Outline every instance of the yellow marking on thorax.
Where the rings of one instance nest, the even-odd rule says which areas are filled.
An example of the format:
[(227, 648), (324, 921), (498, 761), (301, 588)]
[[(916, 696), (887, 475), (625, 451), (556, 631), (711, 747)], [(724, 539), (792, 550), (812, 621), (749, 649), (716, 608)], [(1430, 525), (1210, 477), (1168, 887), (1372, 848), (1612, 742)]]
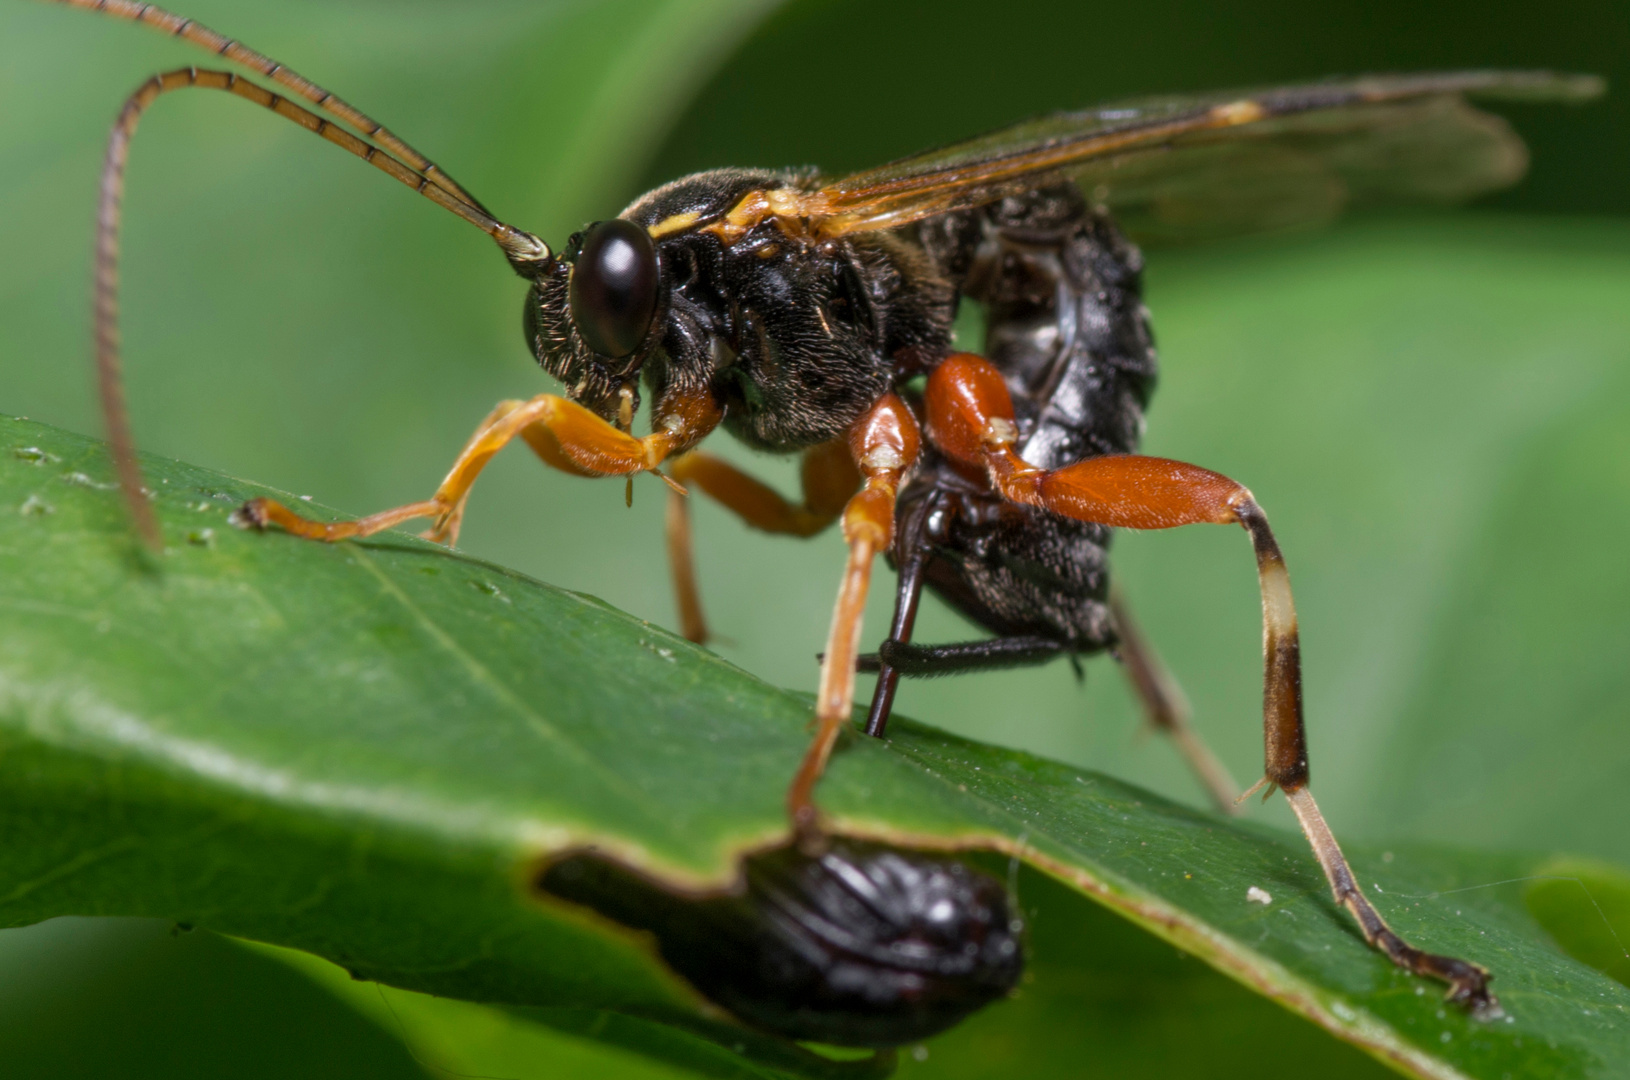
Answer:
[(790, 237), (804, 236), (809, 232), (805, 221), (817, 208), (817, 199), (811, 194), (793, 188), (749, 191), (724, 217), (704, 227), (698, 231), (714, 233), (727, 247), (766, 220), (774, 219), (783, 232)]
[(658, 223), (648, 228), (648, 233), (653, 240), (688, 229), (700, 219), (700, 214), (694, 210), (672, 215)]
[(1261, 120), (1267, 116), (1267, 111), (1258, 102), (1247, 99), (1216, 106), (1210, 110), (1211, 117), (1224, 127), (1251, 123)]

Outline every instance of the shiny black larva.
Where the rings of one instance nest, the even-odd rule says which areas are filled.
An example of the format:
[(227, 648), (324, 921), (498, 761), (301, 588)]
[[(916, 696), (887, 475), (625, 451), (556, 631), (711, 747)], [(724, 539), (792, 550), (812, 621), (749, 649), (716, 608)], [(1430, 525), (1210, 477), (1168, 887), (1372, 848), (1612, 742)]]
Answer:
[(701, 993), (750, 1026), (791, 1039), (861, 1047), (894, 1047), (945, 1031), (972, 1012), (1009, 994), (1023, 972), (1022, 926), (1003, 883), (952, 858), (905, 851), (875, 843), (836, 838), (814, 856), (789, 845), (746, 858), (738, 890), (704, 899), (677, 896), (594, 852), (579, 852), (553, 862), (538, 879), (541, 893), (590, 908), (619, 924), (652, 933), (662, 959)]

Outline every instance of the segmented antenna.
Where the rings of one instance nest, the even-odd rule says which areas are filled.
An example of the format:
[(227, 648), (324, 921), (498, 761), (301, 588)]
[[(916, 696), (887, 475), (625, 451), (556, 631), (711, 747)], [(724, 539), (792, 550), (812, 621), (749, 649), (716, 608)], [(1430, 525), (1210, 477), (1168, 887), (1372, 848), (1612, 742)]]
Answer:
[(380, 124), (340, 98), (279, 63), (203, 25), (150, 4), (119, 0), (50, 0), (72, 7), (95, 11), (111, 17), (142, 24), (188, 42), (226, 60), (241, 65), (273, 81), (322, 112), (334, 117), (405, 162), (408, 166), (465, 203), (485, 212), (485, 208), (437, 165)]
[(123, 391), (118, 330), (118, 266), (120, 215), (129, 145), (143, 113), (158, 97), (173, 90), (197, 88), (227, 91), (265, 108), (363, 159), (490, 235), (520, 272), (552, 260), (552, 252), (539, 238), (497, 220), (481, 204), (435, 164), (366, 115), (291, 70), (199, 24), (147, 4), (118, 0), (51, 0), (63, 4), (149, 25), (201, 46), (272, 79), (362, 135), (314, 114), (285, 97), (234, 73), (190, 67), (152, 77), (126, 100), (110, 133), (101, 179), (97, 220), (94, 317), (99, 390), (110, 446), (119, 481), (140, 537), (153, 550), (162, 550), (161, 532), (143, 489)]

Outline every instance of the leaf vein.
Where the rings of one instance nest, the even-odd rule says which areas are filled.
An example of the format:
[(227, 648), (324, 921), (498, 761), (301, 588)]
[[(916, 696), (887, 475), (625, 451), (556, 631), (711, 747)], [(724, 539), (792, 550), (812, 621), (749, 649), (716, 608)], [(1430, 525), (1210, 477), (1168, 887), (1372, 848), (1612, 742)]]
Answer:
[(363, 548), (351, 545), (359, 564), (376, 578), (384, 592), (404, 608), (433, 640), (460, 663), (473, 680), (524, 719), (535, 732), (599, 776), (608, 786), (645, 811), (652, 821), (672, 831), (671, 814), (637, 787), (566, 737), (561, 731), (529, 705), (525, 698), (507, 685), (423, 611), (375, 562)]

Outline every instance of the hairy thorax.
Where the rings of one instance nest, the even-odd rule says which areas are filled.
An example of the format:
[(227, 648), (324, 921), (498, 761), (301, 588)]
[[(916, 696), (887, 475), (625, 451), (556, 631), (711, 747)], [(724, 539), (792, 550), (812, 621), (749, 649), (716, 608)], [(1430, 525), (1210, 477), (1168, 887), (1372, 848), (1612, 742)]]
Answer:
[(804, 175), (723, 170), (687, 178), (649, 194), (623, 215), (653, 231), (668, 287), (661, 343), (644, 362), (645, 384), (655, 397), (707, 386), (724, 409), (724, 426), (748, 445), (780, 453), (799, 449), (840, 436), (894, 384), (901, 352), (939, 356), (949, 349), (954, 290), (914, 241), (880, 233), (825, 240), (805, 233), (793, 222), (773, 217), (736, 231), (708, 225), (754, 191), (811, 184)]

